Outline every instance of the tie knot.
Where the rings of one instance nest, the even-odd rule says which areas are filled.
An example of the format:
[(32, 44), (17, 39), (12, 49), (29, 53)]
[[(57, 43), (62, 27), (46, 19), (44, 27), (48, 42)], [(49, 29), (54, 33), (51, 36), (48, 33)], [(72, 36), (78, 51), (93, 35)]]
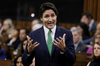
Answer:
[(49, 34), (50, 33), (53, 31), (49, 30)]

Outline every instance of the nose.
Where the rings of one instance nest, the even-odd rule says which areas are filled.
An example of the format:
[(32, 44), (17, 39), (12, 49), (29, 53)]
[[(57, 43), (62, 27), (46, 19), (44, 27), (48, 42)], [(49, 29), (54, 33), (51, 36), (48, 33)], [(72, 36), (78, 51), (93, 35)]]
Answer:
[(20, 64), (19, 62), (19, 66), (22, 66), (21, 62)]
[(52, 17), (49, 17), (49, 21), (52, 21)]

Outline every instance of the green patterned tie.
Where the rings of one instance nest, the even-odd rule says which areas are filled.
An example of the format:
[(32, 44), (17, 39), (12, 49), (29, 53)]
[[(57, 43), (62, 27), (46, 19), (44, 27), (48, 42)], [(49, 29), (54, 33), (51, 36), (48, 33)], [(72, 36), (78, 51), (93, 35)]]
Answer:
[(51, 31), (52, 30), (49, 30), (48, 35), (47, 44), (49, 52), (50, 56), (51, 55), (52, 47), (53, 44), (52, 43)]

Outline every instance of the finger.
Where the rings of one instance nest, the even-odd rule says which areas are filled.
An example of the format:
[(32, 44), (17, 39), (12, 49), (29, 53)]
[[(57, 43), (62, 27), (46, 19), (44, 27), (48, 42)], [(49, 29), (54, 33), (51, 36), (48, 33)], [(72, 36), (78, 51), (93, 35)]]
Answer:
[(39, 43), (35, 45), (34, 48), (38, 46), (40, 43)]
[(28, 45), (30, 48), (32, 45), (33, 40), (31, 40)]
[(60, 39), (56, 38), (59, 43), (60, 41)]
[(52, 42), (54, 45), (58, 47), (58, 45), (56, 43)]
[(60, 40), (64, 40), (62, 39), (64, 38), (60, 37), (59, 36)]
[(27, 36), (26, 36), (29, 42), (30, 38), (27, 34)]
[(57, 44), (60, 44), (55, 40), (54, 38), (54, 42)]
[(64, 41), (65, 39), (66, 34), (64, 32), (63, 39)]
[(36, 42), (31, 45), (34, 46), (39, 42)]

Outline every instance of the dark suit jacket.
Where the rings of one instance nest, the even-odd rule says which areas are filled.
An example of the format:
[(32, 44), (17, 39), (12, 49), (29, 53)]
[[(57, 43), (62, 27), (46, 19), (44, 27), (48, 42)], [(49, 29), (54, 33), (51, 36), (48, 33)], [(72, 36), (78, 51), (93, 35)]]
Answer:
[(95, 22), (93, 24), (90, 32), (91, 32), (95, 33), (96, 31), (97, 22), (93, 21)]
[[(21, 43), (20, 39), (18, 38), (17, 37), (16, 41), (13, 42), (12, 45), (14, 48), (15, 49), (17, 49), (18, 44)], [(4, 43), (7, 44), (9, 43), (11, 39), (9, 39)]]
[(76, 52), (85, 52), (86, 54), (86, 52), (88, 48), (89, 47), (85, 47), (87, 46), (81, 42), (80, 41), (75, 51)]
[(35, 48), (31, 53), (29, 57), (27, 55), (27, 47), (22, 57), (22, 62), (24, 65), (25, 66), (29, 66), (32, 62), (33, 57), (35, 56), (35, 66), (72, 66), (75, 62), (76, 59), (75, 54), (74, 46), (72, 34), (69, 30), (62, 28), (57, 26), (55, 36), (55, 38), (58, 38), (60, 35), (62, 37), (65, 32), (66, 34), (65, 40), (66, 46), (64, 54), (59, 53), (62, 51), (60, 49), (54, 45), (53, 46), (51, 56), (49, 54), (45, 38), (44, 31), (43, 27), (35, 31), (33, 31), (28, 35), (32, 38), (30, 39), (33, 39), (33, 43), (37, 41), (37, 42), (41, 44)]

